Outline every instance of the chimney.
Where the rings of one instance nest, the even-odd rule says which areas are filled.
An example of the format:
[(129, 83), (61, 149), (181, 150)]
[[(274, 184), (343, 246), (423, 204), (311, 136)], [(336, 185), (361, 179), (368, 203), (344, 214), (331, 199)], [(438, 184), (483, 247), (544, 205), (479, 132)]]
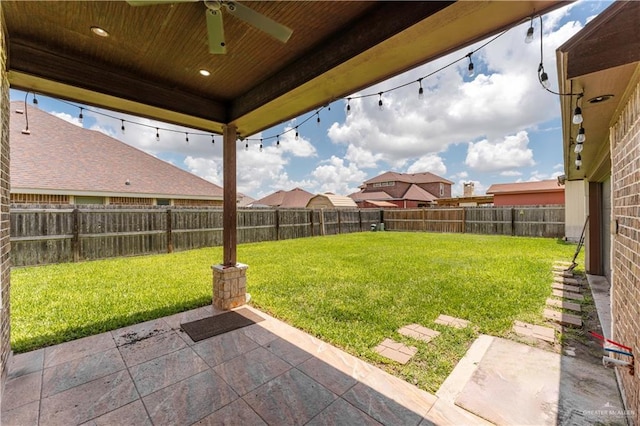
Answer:
[(466, 197), (470, 197), (474, 196), (474, 183), (472, 182), (462, 184), (464, 185), (463, 196)]

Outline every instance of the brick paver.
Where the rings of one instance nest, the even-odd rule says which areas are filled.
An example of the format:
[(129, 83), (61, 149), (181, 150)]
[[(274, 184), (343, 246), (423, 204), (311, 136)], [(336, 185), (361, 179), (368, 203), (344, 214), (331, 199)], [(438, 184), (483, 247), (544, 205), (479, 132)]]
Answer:
[(391, 339), (387, 338), (374, 349), (379, 354), (394, 361), (398, 362), (402, 364), (406, 364), (417, 352), (417, 348), (411, 346), (407, 346), (401, 343), (395, 341)]
[(552, 295), (558, 297), (568, 299), (576, 300), (580, 300), (580, 301), (584, 300), (584, 296), (582, 294), (555, 289), (552, 291)]
[(434, 322), (437, 324), (448, 326), (456, 328), (464, 328), (468, 326), (470, 322), (466, 320), (453, 317), (447, 315), (441, 314)]
[(546, 341), (551, 343), (555, 343), (555, 331), (553, 328), (540, 326), (522, 322), (520, 321), (515, 321), (514, 324), (513, 329), (515, 333), (521, 336), (534, 338)]
[(405, 336), (421, 340), (427, 343), (440, 334), (439, 332), (422, 326), (418, 324), (410, 324), (399, 329), (397, 332)]
[(559, 276), (555, 276), (553, 279), (554, 282), (579, 286), (581, 282), (574, 278), (571, 278)]
[(581, 306), (577, 303), (571, 302), (555, 299), (548, 298), (546, 301), (547, 306), (552, 307), (558, 308), (565, 309), (577, 312), (581, 312)]
[(543, 313), (546, 318), (553, 320), (561, 324), (566, 325), (575, 326), (579, 327), (582, 326), (582, 321), (579, 316), (563, 313), (550, 309), (544, 309)]
[(552, 289), (557, 290), (561, 290), (567, 292), (571, 292), (578, 293), (580, 292), (580, 288), (576, 286), (568, 285), (554, 282), (552, 285)]

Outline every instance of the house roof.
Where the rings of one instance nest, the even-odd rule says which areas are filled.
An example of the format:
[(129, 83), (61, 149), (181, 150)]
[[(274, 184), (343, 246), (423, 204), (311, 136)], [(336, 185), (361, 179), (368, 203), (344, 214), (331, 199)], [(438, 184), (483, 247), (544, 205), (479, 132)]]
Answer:
[(381, 182), (403, 182), (416, 184), (431, 183), (435, 183), (439, 182), (449, 184), (453, 184), (455, 183), (444, 178), (429, 172), (417, 173), (407, 174), (409, 173), (400, 173), (388, 171), (364, 182), (366, 184)]
[(363, 200), (368, 203), (378, 207), (387, 208), (395, 208), (399, 207), (397, 205), (390, 202), (379, 200)]
[(383, 191), (377, 191), (365, 192), (361, 191), (360, 192), (356, 192), (347, 196), (355, 201), (359, 201), (368, 200), (366, 201), (375, 200), (385, 200), (394, 199), (390, 195)]
[(404, 194), (403, 199), (409, 200), (433, 202), (437, 200), (437, 197), (415, 184), (412, 184), (409, 188)]
[(252, 204), (255, 205), (290, 208), (304, 208), (307, 206), (308, 202), (313, 196), (313, 194), (300, 188), (295, 188), (289, 191), (279, 190), (258, 200)]
[(351, 197), (345, 196), (336, 195), (331, 193), (326, 193), (324, 194), (319, 194), (314, 196), (308, 201), (307, 206), (308, 207), (312, 204), (314, 200), (327, 199), (328, 203), (338, 208), (346, 208), (350, 207), (357, 208), (357, 205)]
[(551, 180), (547, 180), (531, 182), (523, 182), (499, 184), (494, 184), (490, 186), (486, 193), (489, 194), (513, 194), (539, 192), (564, 192), (564, 186), (559, 186), (556, 178)]
[(16, 112), (25, 108), (25, 102), (11, 102), (10, 111), (11, 186), (14, 193), (44, 193), (112, 196), (121, 195), (137, 197), (222, 199), (223, 191), (221, 187), (100, 132), (82, 128), (27, 104), (30, 135), (21, 133), (25, 126), (25, 116)]

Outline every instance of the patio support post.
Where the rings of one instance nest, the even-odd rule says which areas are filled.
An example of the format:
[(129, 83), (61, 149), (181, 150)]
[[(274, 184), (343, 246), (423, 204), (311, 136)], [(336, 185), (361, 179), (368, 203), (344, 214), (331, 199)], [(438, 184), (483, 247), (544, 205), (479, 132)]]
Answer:
[(236, 144), (237, 134), (235, 125), (225, 125), (223, 133), (223, 187), (224, 192), (223, 209), (223, 263), (212, 267), (213, 271), (213, 306), (218, 309), (228, 310), (245, 304), (247, 299), (246, 286), (246, 275), (247, 265), (237, 263), (236, 255), (237, 241), (237, 213)]

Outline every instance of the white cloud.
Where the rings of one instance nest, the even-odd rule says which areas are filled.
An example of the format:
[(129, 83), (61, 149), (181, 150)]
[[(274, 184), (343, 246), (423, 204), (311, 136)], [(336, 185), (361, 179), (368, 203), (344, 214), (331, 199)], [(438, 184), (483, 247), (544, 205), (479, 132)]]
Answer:
[(223, 184), (223, 179), (222, 162), (213, 159), (195, 158), (187, 155), (184, 162), (190, 172), (220, 186)]
[(421, 157), (407, 168), (407, 173), (411, 173), (430, 172), (441, 176), (445, 174), (447, 169), (441, 157), (435, 154), (428, 154)]
[(455, 197), (463, 196), (464, 192), (464, 184), (470, 182), (474, 184), (474, 190), (473, 195), (484, 195), (488, 187), (480, 182), (476, 180), (460, 179), (457, 183), (453, 185), (452, 190), (452, 196)]
[(529, 139), (526, 131), (521, 131), (516, 134), (505, 137), (502, 141), (496, 142), (490, 142), (486, 139), (475, 143), (471, 142), (468, 145), (468, 149), (465, 164), (475, 170), (485, 172), (506, 170), (519, 167), (531, 166), (535, 164), (533, 157), (533, 152), (528, 146)]
[(77, 116), (73, 116), (67, 113), (63, 112), (58, 112), (52, 111), (51, 114), (66, 121), (79, 127), (82, 127), (83, 125), (79, 118)]
[(450, 179), (463, 179), (468, 178), (469, 174), (467, 173), (469, 172), (463, 171), (450, 176)]
[(546, 173), (535, 170), (531, 173), (529, 178), (528, 181), (539, 181), (544, 180), (555, 179), (555, 178), (563, 173), (559, 171), (552, 172), (550, 173)]
[(358, 190), (358, 186), (362, 184), (367, 177), (366, 173), (358, 169), (355, 163), (352, 162), (345, 164), (344, 160), (335, 156), (331, 156), (331, 158), (320, 165), (312, 172), (312, 176), (318, 181), (319, 187), (317, 187), (317, 192), (332, 192), (341, 195), (347, 195)]
[(360, 168), (375, 168), (379, 165), (377, 163), (383, 158), (382, 154), (375, 154), (369, 150), (362, 147), (359, 147), (349, 143), (345, 157), (349, 161), (354, 163)]
[(518, 171), (512, 170), (508, 170), (500, 172), (500, 176), (511, 177), (517, 176), (521, 176), (522, 174), (523, 173)]

